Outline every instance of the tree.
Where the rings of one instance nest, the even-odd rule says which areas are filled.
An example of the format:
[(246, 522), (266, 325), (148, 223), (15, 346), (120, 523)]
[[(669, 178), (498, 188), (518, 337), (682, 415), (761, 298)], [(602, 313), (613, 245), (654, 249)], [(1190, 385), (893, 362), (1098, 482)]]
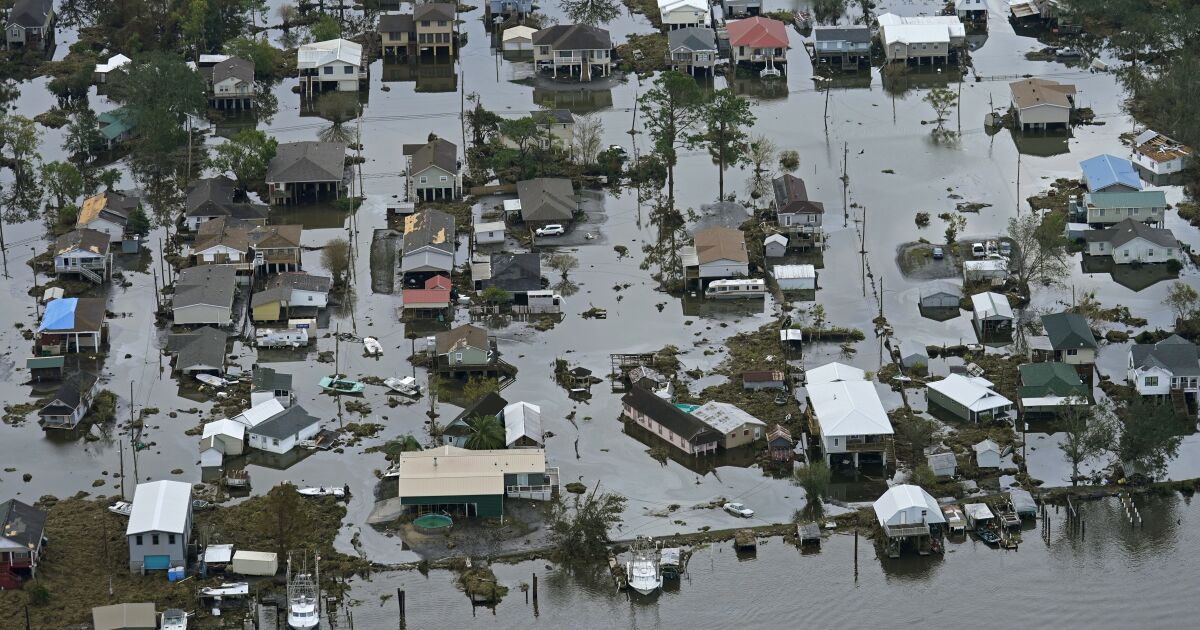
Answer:
[(301, 503), (301, 498), (294, 485), (285, 481), (271, 489), (262, 499), (262, 506), (257, 515), (256, 528), (274, 542), (276, 551), (281, 557), (302, 542), (309, 532), (308, 518)]
[(938, 216), (946, 223), (945, 233), (946, 245), (953, 248), (956, 245), (959, 234), (966, 228), (966, 218), (960, 214), (943, 213)]
[(909, 477), (909, 482), (928, 491), (936, 485), (937, 481), (936, 475), (930, 466), (927, 463), (923, 462), (914, 467), (911, 471)]
[(331, 274), (334, 285), (340, 285), (345, 282), (350, 268), (350, 244), (345, 238), (335, 238), (328, 242), (322, 250), (321, 258), (322, 264)]
[(540, 136), (540, 131), (536, 122), (531, 116), (513, 119), (502, 119), (499, 124), (499, 131), (502, 136), (513, 143), (519, 153), (519, 159), (523, 161), (532, 147), (536, 146)]
[(703, 118), (703, 99), (701, 91), (693, 78), (675, 71), (665, 71), (656, 78), (652, 88), (643, 94), (638, 100), (648, 133), (653, 143), (654, 151), (659, 157), (667, 170), (668, 202), (674, 205), (674, 169), (678, 162), (678, 149), (692, 145), (691, 133)]
[(1193, 318), (1197, 313), (1198, 307), (1200, 307), (1200, 293), (1186, 283), (1176, 280), (1171, 286), (1163, 303), (1175, 312), (1177, 320), (1185, 320)]
[(244, 36), (232, 39), (225, 43), (223, 49), (225, 54), (251, 61), (254, 65), (255, 75), (259, 77), (272, 77), (276, 75), (282, 60), (282, 52), (265, 39), (256, 39)]
[(76, 107), (67, 126), (62, 148), (71, 160), (78, 164), (86, 163), (100, 150), (104, 147), (104, 139), (100, 132), (96, 114), (89, 107)]
[(210, 161), (210, 166), (220, 171), (232, 171), (243, 191), (263, 181), (269, 164), (275, 155), (278, 143), (276, 139), (257, 129), (245, 129), (238, 132), (231, 138), (215, 148), (215, 155)]
[(814, 0), (813, 5), (813, 12), (817, 22), (823, 24), (834, 24), (846, 11), (847, 0)]
[(556, 253), (547, 256), (547, 264), (550, 268), (560, 272), (563, 281), (566, 280), (570, 271), (578, 268), (579, 262), (575, 257), (564, 253)]
[(482, 147), (488, 144), (492, 137), (498, 132), (500, 123), (503, 119), (497, 114), (483, 107), (478, 93), (471, 93), (466, 96), (466, 100), (475, 104), (465, 112), (467, 126), (470, 132), (473, 146)]
[[(1181, 426), (1174, 414), (1172, 406), (1164, 402), (1138, 397), (1118, 411), (1120, 422), (1120, 435), (1117, 441), (1117, 456), (1122, 463), (1133, 468), (1133, 472), (1141, 473), (1152, 479), (1165, 475), (1169, 461), (1177, 456), (1182, 439)], [(1127, 470), (1127, 477), (1132, 472)]]
[(572, 139), (571, 155), (573, 160), (579, 165), (590, 165), (595, 163), (601, 148), (603, 131), (602, 121), (596, 116), (590, 114), (578, 116), (575, 121)]
[(137, 139), (138, 152), (151, 161), (173, 161), (171, 154), (188, 139), (182, 127), (187, 116), (200, 116), (206, 111), (208, 103), (205, 84), (200, 74), (194, 71), (180, 58), (167, 53), (151, 52), (140, 56), (124, 68), (124, 72), (113, 74), (108, 84), (109, 97), (121, 103), (133, 127), (133, 134)]
[(331, 122), (330, 126), (319, 131), (318, 136), (323, 142), (336, 142), (349, 144), (357, 140), (355, 132), (347, 127), (345, 123), (358, 117), (363, 109), (357, 93), (334, 91), (320, 95), (316, 100), (316, 113), (322, 118)]
[(550, 514), (548, 520), (551, 539), (558, 550), (561, 558), (566, 561), (589, 561), (603, 558), (608, 554), (609, 530), (623, 522), (622, 515), (628, 501), (623, 496), (612, 493), (598, 493), (599, 483), (586, 498), (581, 494), (575, 495), (570, 505), (561, 499), (550, 506)]
[(38, 149), (40, 143), (41, 133), (36, 123), (29, 118), (19, 115), (11, 115), (0, 112), (0, 163), (6, 162), (12, 172), (18, 186), (25, 184), (31, 185), (35, 176), (33, 163), (40, 160)]
[(794, 483), (804, 489), (806, 502), (805, 511), (809, 519), (818, 519), (823, 512), (822, 500), (827, 494), (831, 479), (831, 471), (828, 465), (822, 460), (816, 460), (796, 470), (794, 474)]
[(149, 220), (141, 204), (140, 204), (130, 212), (128, 218), (127, 226), (130, 232), (135, 235), (145, 235), (149, 233), (151, 225)]
[(1071, 466), (1071, 484), (1076, 485), (1079, 478), (1079, 468), (1082, 463), (1108, 452), (1115, 443), (1116, 430), (1111, 418), (1111, 409), (1101, 404), (1089, 406), (1086, 400), (1073, 397), (1067, 400), (1058, 416), (1064, 435), (1058, 446), (1064, 458)]
[(821, 334), (826, 317), (826, 313), (823, 304), (816, 304), (811, 307), (810, 312), (813, 319), (813, 325), (816, 330), (818, 336)]
[(493, 304), (499, 304), (511, 302), (513, 298), (511, 293), (499, 287), (494, 286), (490, 286), (482, 290), (479, 297), (486, 303)]
[(469, 403), (473, 403), (481, 399), (491, 393), (495, 393), (499, 391), (499, 384), (496, 378), (476, 377), (470, 377), (464, 384), (462, 388), (462, 392), (464, 400)]
[(342, 33), (341, 27), (338, 23), (336, 19), (329, 15), (323, 14), (315, 21), (309, 25), (309, 32), (314, 41), (324, 41), (336, 39), (340, 37)]
[(901, 441), (909, 443), (912, 465), (916, 466), (920, 462), (924, 461), (924, 449), (931, 445), (933, 437), (938, 429), (938, 424), (930, 419), (906, 413), (902, 421), (898, 421), (894, 423), (896, 435)]
[(748, 151), (747, 159), (751, 166), (751, 177), (747, 184), (747, 191), (751, 198), (755, 200), (759, 199), (770, 192), (774, 175), (772, 165), (776, 160), (777, 148), (774, 142), (767, 137), (760, 135), (751, 140)]
[(937, 117), (938, 126), (941, 127), (951, 111), (956, 107), (958, 98), (956, 93), (948, 88), (938, 87), (930, 90), (923, 98), (934, 110)]
[(795, 172), (800, 167), (800, 157), (798, 152), (794, 150), (785, 150), (780, 153), (779, 160), (779, 167), (782, 172), (789, 173)]
[(1061, 222), (1056, 234), (1053, 229), (1044, 229), (1042, 217), (1033, 212), (1028, 212), (1019, 217), (1009, 218), (1008, 236), (1012, 240), (1013, 250), (1009, 264), (1009, 271), (1022, 289), (1028, 291), (1029, 283), (1035, 281), (1051, 284), (1058, 282), (1069, 274), (1068, 260)]
[(61, 161), (48, 162), (41, 165), (41, 179), (46, 190), (56, 201), (55, 207), (62, 208), (83, 194), (84, 190), (84, 181), (78, 169), (70, 163)]
[(750, 102), (734, 93), (731, 89), (725, 88), (715, 92), (712, 99), (703, 108), (707, 130), (697, 138), (702, 145), (706, 146), (710, 154), (717, 163), (719, 171), (719, 199), (724, 200), (724, 175), (727, 167), (744, 163), (747, 159), (746, 129), (754, 125), (756, 118), (750, 107)]
[(559, 0), (560, 8), (573, 23), (595, 26), (608, 23), (620, 15), (622, 5), (615, 0)]
[(504, 424), (494, 415), (474, 416), (466, 421), (470, 432), (464, 443), (464, 447), (470, 450), (491, 450), (504, 448), (506, 443), (506, 436)]

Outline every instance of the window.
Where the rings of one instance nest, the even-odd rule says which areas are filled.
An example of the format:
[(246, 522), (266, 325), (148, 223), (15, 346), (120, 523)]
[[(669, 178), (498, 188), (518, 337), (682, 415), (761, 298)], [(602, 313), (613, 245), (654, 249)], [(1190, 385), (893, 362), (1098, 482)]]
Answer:
[(1124, 249), (1122, 253), (1123, 256), (1127, 257), (1130, 255), (1130, 251), (1128, 249)]
[(308, 295), (307, 297), (307, 301), (310, 302), (314, 301), (313, 300), (313, 296), (312, 295)]
[(160, 538), (158, 534), (152, 534), (151, 537), (151, 544), (156, 546), (160, 544)]
[(445, 175), (441, 176), (440, 175), (439, 181), (444, 183), (448, 181), (448, 176), (443, 176)]
[(346, 65), (345, 67), (344, 65), (344, 74), (353, 74), (354, 72), (354, 67), (350, 65)]
[(175, 534), (168, 534), (168, 544), (173, 545), (175, 544)]
[(1077, 350), (1075, 349), (1068, 349), (1066, 352), (1067, 356), (1076, 356), (1077, 354)]
[(428, 20), (424, 20), (420, 22), (421, 27), (426, 27), (426, 28), (430, 26), (431, 22)]
[(440, 27), (445, 27), (447, 24), (448, 23), (444, 20), (439, 20), (436, 24)]
[(272, 444), (275, 446), (277, 446), (279, 445), (279, 441), (277, 438), (273, 438), (272, 440)]
[(332, 66), (327, 66), (323, 68), (324, 75), (325, 73), (326, 75), (333, 74), (333, 70)]
[(420, 176), (419, 180), (421, 184), (429, 183), (428, 182), (428, 177), (426, 176)]
[(839, 444), (839, 438), (834, 438), (833, 443), (834, 446), (838, 446)]
[(743, 432), (743, 436), (748, 436), (750, 432), (749, 429), (744, 429)]
[(138, 547), (139, 546), (143, 545), (143, 535), (139, 534), (135, 536), (135, 543)]

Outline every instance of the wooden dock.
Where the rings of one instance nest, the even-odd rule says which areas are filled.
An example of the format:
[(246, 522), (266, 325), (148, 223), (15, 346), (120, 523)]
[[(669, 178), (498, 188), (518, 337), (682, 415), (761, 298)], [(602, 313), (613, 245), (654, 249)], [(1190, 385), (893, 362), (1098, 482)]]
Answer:
[(822, 540), (819, 526), (815, 522), (811, 523), (797, 524), (797, 536), (800, 546), (813, 545), (820, 546)]

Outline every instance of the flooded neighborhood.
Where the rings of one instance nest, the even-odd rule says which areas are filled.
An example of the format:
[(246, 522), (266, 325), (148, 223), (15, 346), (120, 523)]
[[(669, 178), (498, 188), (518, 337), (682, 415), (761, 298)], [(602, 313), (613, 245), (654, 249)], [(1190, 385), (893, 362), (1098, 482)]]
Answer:
[(809, 624), (972, 619), (975, 624), (1180, 627), (1192, 617), (1200, 517), (1191, 500), (1200, 483), (1200, 257), (1200, 174), (1192, 112), (1200, 15), (1185, 3), (1151, 0), (1140, 10), (1099, 0), (485, 0), (475, 5), (438, 2), (0, 0), (6, 39), (0, 58), (0, 236), (3, 271), (0, 464), (0, 628), (411, 628), (483, 626), (768, 627), (799, 611)]

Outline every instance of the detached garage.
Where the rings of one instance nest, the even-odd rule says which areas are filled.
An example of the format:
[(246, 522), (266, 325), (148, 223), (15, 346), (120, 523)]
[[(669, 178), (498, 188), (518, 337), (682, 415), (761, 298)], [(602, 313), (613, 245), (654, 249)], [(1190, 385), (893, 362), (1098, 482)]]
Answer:
[(802, 264), (798, 265), (774, 265), (773, 274), (781, 290), (815, 290), (817, 286), (817, 275), (814, 265)]

